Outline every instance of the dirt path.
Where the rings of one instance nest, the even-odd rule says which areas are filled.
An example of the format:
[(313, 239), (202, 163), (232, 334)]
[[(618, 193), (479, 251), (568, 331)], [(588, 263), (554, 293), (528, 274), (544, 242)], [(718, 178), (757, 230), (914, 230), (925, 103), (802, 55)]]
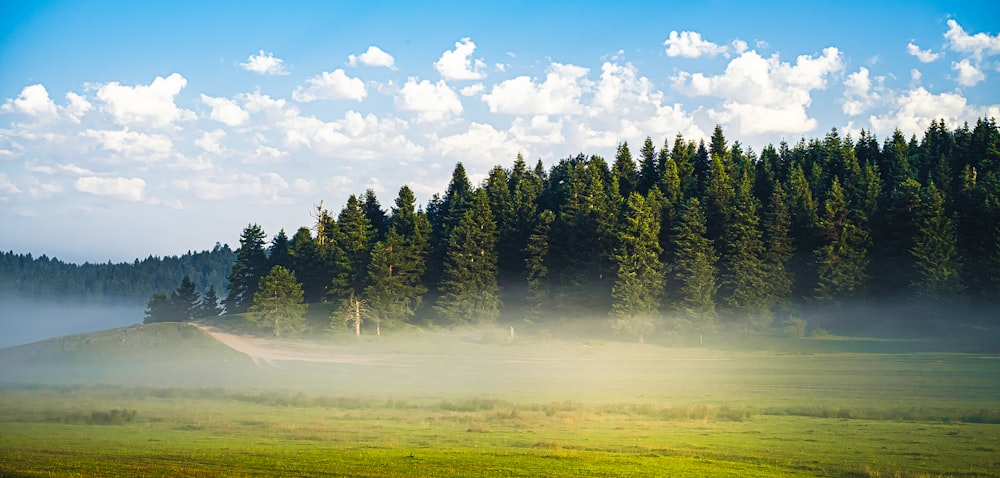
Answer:
[(339, 353), (335, 348), (313, 343), (299, 341), (250, 337), (226, 333), (221, 331), (214, 327), (200, 324), (193, 324), (207, 334), (227, 346), (250, 357), (258, 365), (272, 365), (276, 361), (290, 361), (355, 364), (369, 364), (381, 361), (380, 357), (363, 357)]

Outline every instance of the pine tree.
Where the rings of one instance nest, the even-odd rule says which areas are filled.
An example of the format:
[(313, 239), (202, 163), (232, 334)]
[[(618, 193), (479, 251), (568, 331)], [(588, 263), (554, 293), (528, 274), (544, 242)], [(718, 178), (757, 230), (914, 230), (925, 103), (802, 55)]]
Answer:
[(767, 282), (767, 272), (763, 258), (765, 250), (760, 229), (756, 201), (752, 194), (749, 175), (742, 180), (736, 194), (735, 205), (732, 209), (732, 217), (731, 222), (725, 232), (726, 253), (723, 258), (725, 265), (722, 276), (722, 294), (735, 320), (742, 322), (747, 329), (760, 332), (767, 327), (772, 320)]
[(284, 230), (282, 228), (277, 235), (273, 238), (268, 251), (270, 267), (279, 266), (287, 268), (291, 268), (290, 242)]
[(275, 266), (268, 274), (260, 279), (258, 287), (253, 298), (253, 304), (245, 315), (248, 320), (258, 324), (271, 331), (276, 338), (296, 333), (304, 326), (307, 307), (303, 301), (303, 292), (299, 283), (292, 272), (280, 266)]
[(715, 329), (717, 320), (715, 304), (715, 295), (718, 289), (716, 263), (718, 259), (711, 241), (706, 236), (705, 216), (697, 198), (689, 198), (681, 210), (678, 224), (674, 232), (674, 242), (675, 248), (672, 273), (678, 285), (675, 304), (677, 312), (673, 317), (673, 328), (680, 330), (690, 329), (702, 335)]
[(364, 294), (372, 316), (383, 322), (393, 323), (405, 321), (413, 316), (427, 290), (421, 281), (423, 273), (423, 252), (420, 246), (415, 246), (414, 239), (405, 237), (398, 233), (395, 228), (391, 228), (385, 241), (376, 243), (371, 254), (371, 261), (368, 268), (369, 282)]
[(446, 256), (443, 278), (440, 287), (442, 294), (434, 308), (444, 320), (451, 324), (492, 323), (499, 315), (501, 305), (496, 273), (496, 230), (489, 208), (489, 201), (484, 190), (480, 189), (473, 193), (473, 202), (452, 232)]
[(918, 228), (914, 243), (910, 251), (915, 260), (917, 276), (911, 283), (917, 295), (936, 301), (948, 301), (955, 300), (963, 290), (960, 271), (962, 267), (957, 248), (956, 228), (953, 220), (945, 215), (943, 194), (931, 182), (923, 192), (922, 213), (917, 223)]
[(158, 322), (171, 322), (176, 320), (176, 315), (172, 309), (172, 305), (169, 297), (161, 291), (153, 294), (147, 303), (143, 323), (148, 324)]
[(662, 168), (658, 161), (654, 145), (651, 137), (647, 136), (640, 152), (641, 159), (640, 160), (637, 189), (640, 194), (645, 195), (659, 182), (661, 176)]
[(199, 303), (199, 305), (196, 318), (206, 318), (215, 317), (221, 314), (223, 311), (221, 304), (214, 285), (211, 285), (202, 297)]
[(617, 267), (617, 278), (612, 291), (613, 298), (612, 313), (615, 317), (614, 328), (636, 336), (639, 342), (643, 344), (645, 336), (653, 331), (664, 287), (664, 266), (660, 260), (661, 248), (659, 244), (659, 218), (654, 209), (658, 204), (649, 205), (640, 194), (634, 192), (629, 195), (625, 225), (619, 232), (618, 247), (613, 257)]
[(305, 302), (313, 303), (320, 302), (326, 297), (326, 293), (330, 285), (330, 280), (325, 270), (326, 264), (318, 249), (317, 245), (311, 234), (310, 229), (306, 227), (300, 227), (292, 239), (290, 245), (291, 270), (301, 282), (304, 293)]
[(818, 261), (818, 275), (817, 298), (824, 301), (834, 301), (850, 297), (863, 289), (868, 279), (867, 275), (869, 238), (868, 233), (850, 220), (847, 204), (839, 180), (835, 178), (824, 207), (825, 211), (820, 227), (824, 234), (825, 242), (815, 253)]
[(371, 226), (373, 233), (373, 241), (384, 241), (388, 232), (388, 219), (385, 212), (381, 206), (373, 189), (367, 189), (364, 196), (364, 200), (362, 208), (365, 216), (368, 220)]
[(538, 216), (537, 223), (528, 241), (526, 253), (527, 286), (528, 290), (527, 301), (527, 320), (536, 321), (542, 317), (543, 310), (549, 306), (550, 294), (547, 281), (549, 269), (546, 264), (546, 258), (549, 252), (549, 237), (551, 226), (555, 219), (555, 214), (548, 210), (544, 210)]
[(172, 308), (177, 312), (177, 321), (189, 321), (197, 317), (200, 307), (201, 297), (197, 290), (196, 284), (192, 281), (188, 275), (185, 275), (179, 287), (171, 295), (170, 300), (172, 304)]
[(617, 188), (622, 197), (626, 197), (638, 188), (638, 176), (636, 164), (630, 152), (627, 141), (618, 145), (614, 163), (611, 172), (617, 179)]
[(343, 299), (353, 296), (361, 296), (368, 284), (368, 266), (375, 233), (365, 213), (363, 204), (352, 194), (338, 216), (337, 223), (339, 230), (336, 240), (335, 273), (332, 283), (330, 293), (334, 298)]
[(767, 290), (771, 309), (775, 311), (784, 311), (786, 316), (790, 305), (794, 276), (789, 269), (789, 265), (794, 253), (794, 247), (790, 233), (791, 221), (784, 188), (781, 184), (777, 182), (771, 196), (770, 207), (763, 223), (763, 239), (765, 244), (764, 263)]
[(267, 272), (268, 261), (266, 256), (264, 247), (266, 235), (258, 224), (250, 224), (244, 229), (240, 239), (240, 247), (237, 251), (237, 258), (229, 277), (228, 295), (225, 302), (226, 314), (237, 314), (245, 312), (251, 305), (260, 280)]

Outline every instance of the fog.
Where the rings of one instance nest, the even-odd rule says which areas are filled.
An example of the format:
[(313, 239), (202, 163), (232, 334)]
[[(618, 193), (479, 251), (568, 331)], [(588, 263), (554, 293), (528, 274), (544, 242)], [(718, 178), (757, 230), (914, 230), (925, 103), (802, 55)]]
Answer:
[(66, 335), (90, 332), (126, 326), (141, 322), (144, 316), (144, 306), (137, 304), (100, 305), (46, 302), (17, 298), (0, 298), (0, 348), (8, 347)]

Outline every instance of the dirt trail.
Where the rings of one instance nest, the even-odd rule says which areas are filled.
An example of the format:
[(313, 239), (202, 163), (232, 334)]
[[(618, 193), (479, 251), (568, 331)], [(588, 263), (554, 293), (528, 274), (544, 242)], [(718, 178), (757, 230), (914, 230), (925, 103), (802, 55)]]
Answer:
[(288, 340), (250, 337), (226, 333), (221, 331), (214, 327), (200, 324), (193, 324), (207, 334), (227, 346), (250, 357), (258, 365), (272, 365), (276, 361), (292, 361), (353, 364), (370, 364), (380, 361), (380, 357), (363, 357), (340, 353), (332, 347), (308, 342)]

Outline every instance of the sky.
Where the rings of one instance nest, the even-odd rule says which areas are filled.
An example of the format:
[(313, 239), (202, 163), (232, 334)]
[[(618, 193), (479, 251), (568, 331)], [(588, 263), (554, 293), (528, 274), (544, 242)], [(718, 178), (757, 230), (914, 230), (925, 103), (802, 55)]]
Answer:
[(771, 2), (505, 1), (501, 2), (179, 1), (165, 2), (4, 0), (0, 5), (0, 249), (78, 262), (116, 262), (209, 249), (217, 242), (237, 246), (240, 233), (250, 223), (260, 224), (269, 235), (311, 225), (313, 208), (321, 202), (336, 213), (351, 195), (373, 189), (388, 209), (404, 184), (414, 190), (421, 204), (445, 190), (453, 167), (460, 160), (476, 183), (495, 165), (510, 167), (518, 154), (547, 166), (580, 152), (612, 159), (619, 143), (627, 142), (635, 153), (648, 135), (658, 148), (678, 135), (698, 141), (720, 124), (728, 140), (758, 152), (766, 145), (825, 136), (832, 128), (855, 137), (864, 128), (882, 141), (896, 129), (919, 138), (933, 119), (945, 119), (950, 129), (982, 117), (1000, 117), (1000, 6), (981, 1)]

